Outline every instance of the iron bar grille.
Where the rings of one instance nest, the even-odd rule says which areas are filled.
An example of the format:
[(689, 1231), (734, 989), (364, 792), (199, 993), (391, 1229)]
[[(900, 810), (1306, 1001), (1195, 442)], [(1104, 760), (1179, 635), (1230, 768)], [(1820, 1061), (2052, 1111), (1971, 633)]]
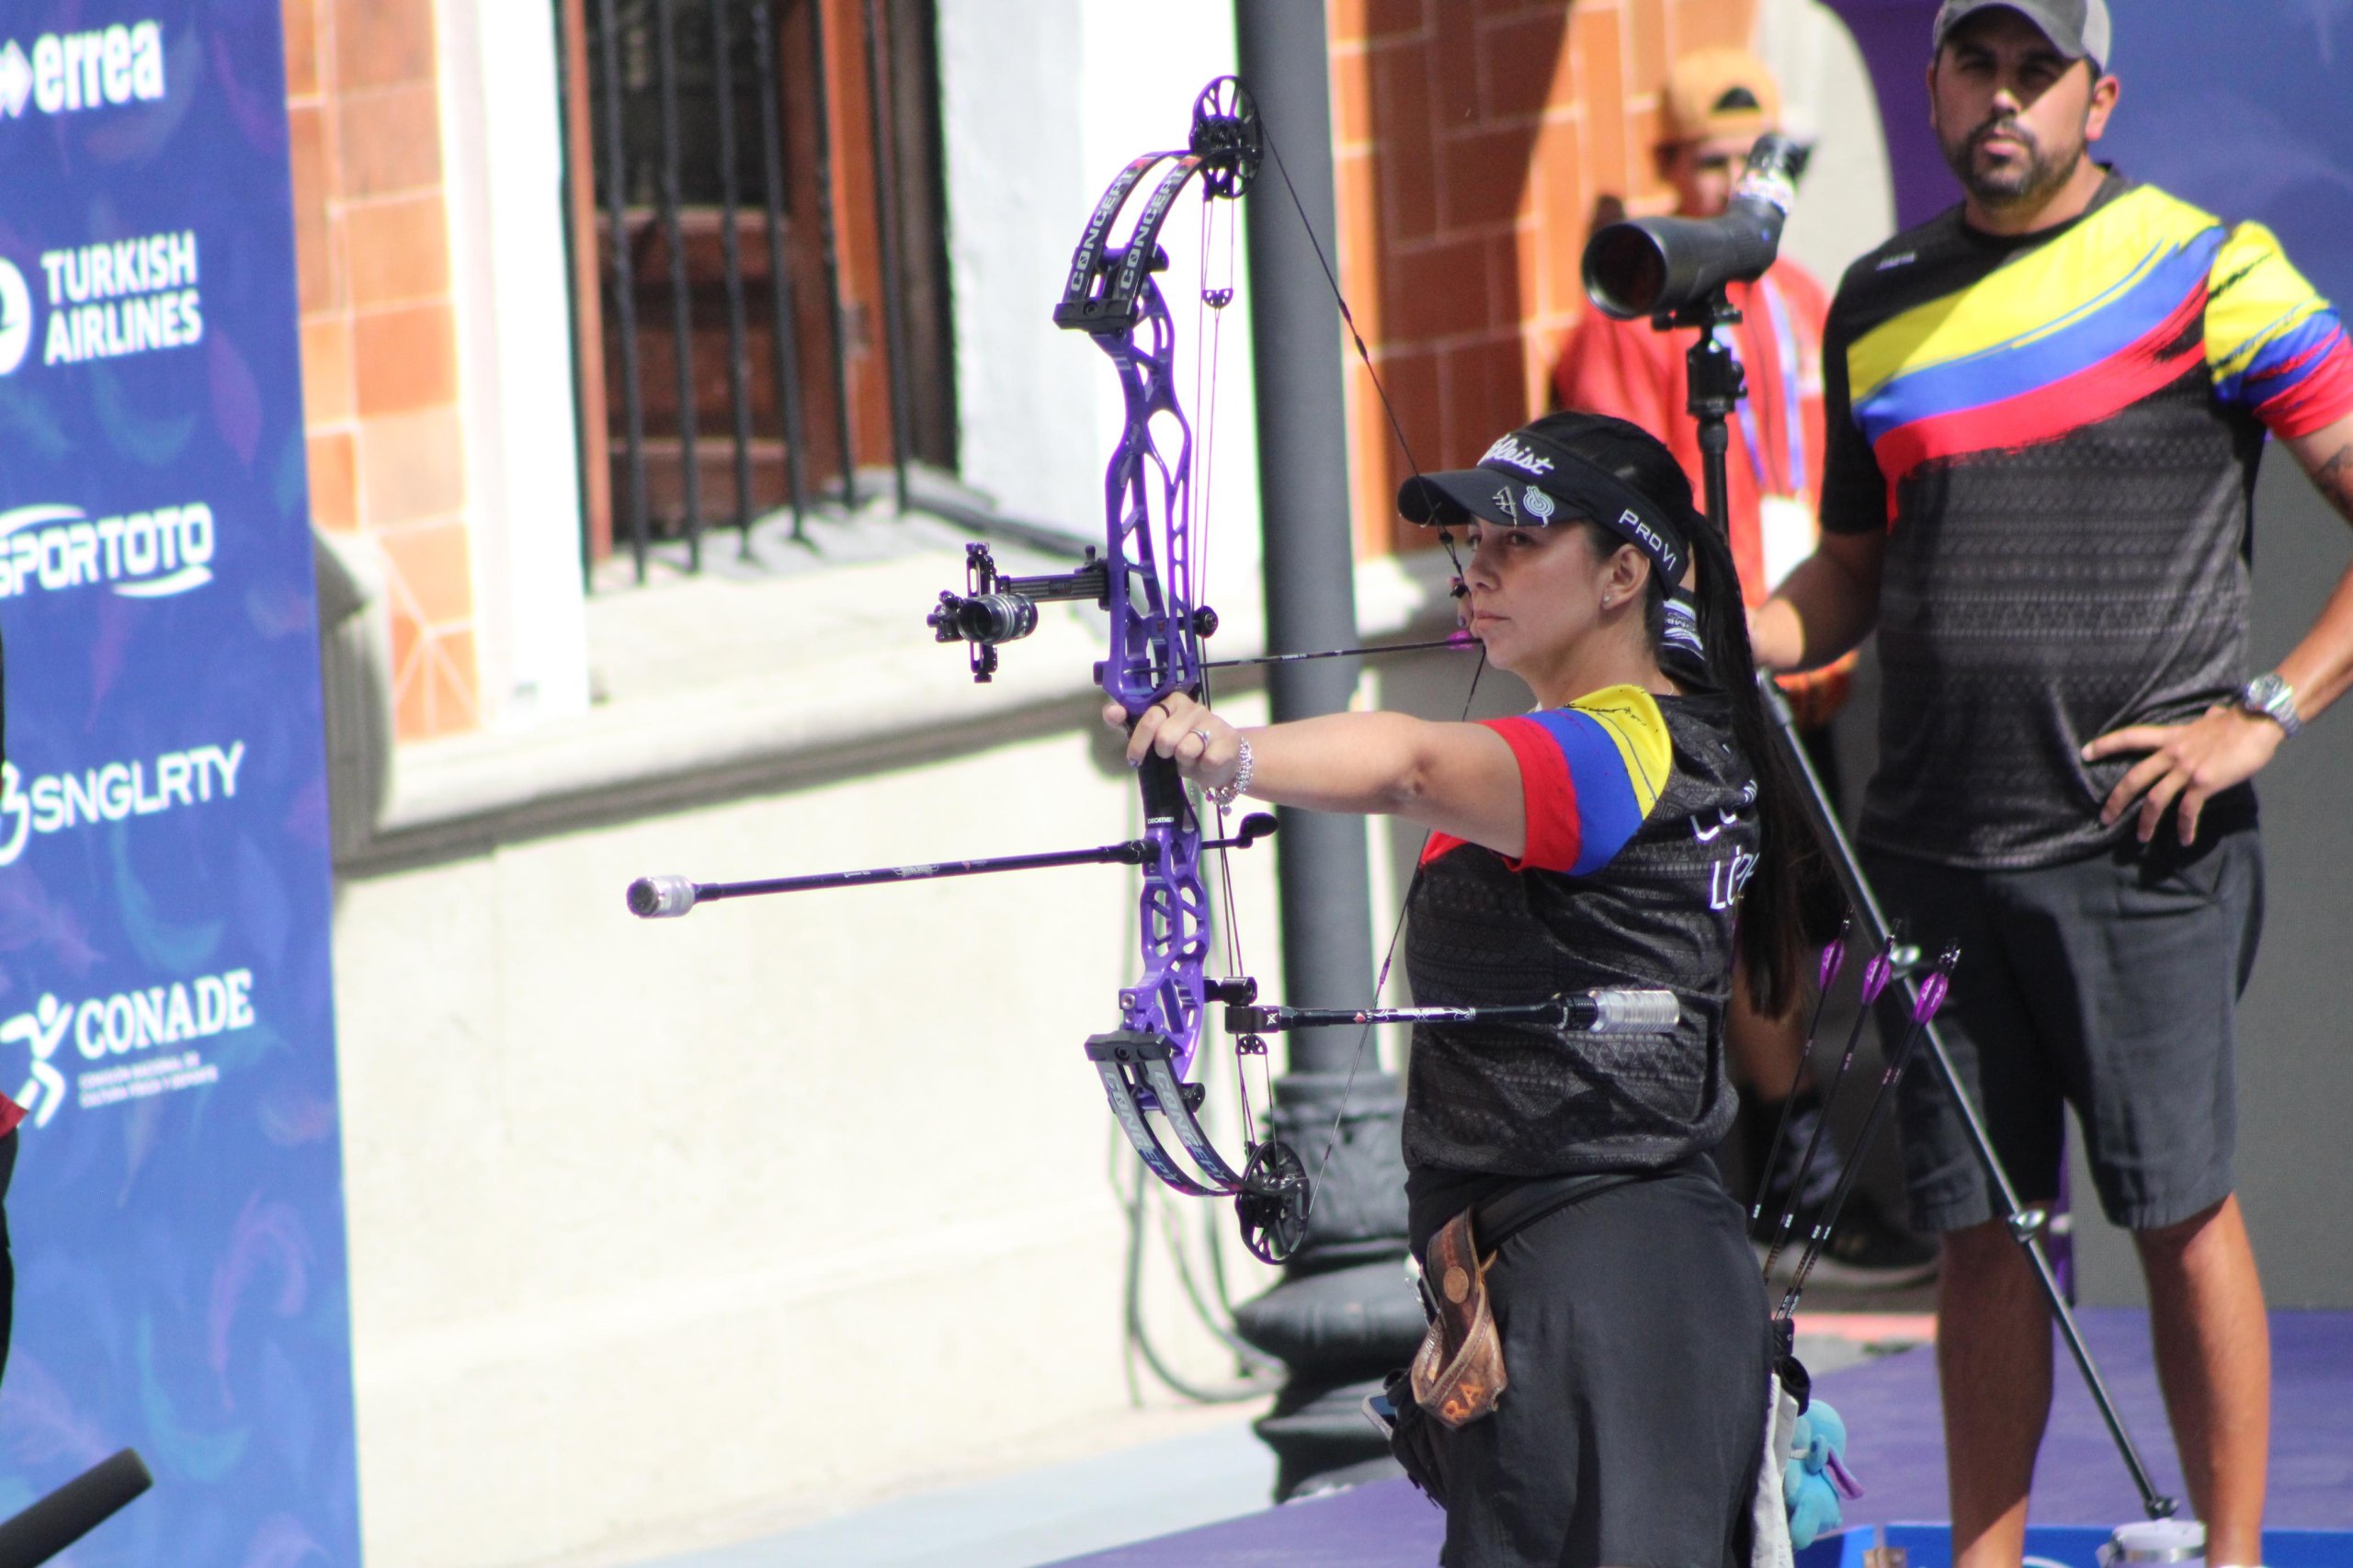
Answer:
[(797, 539), (811, 507), (859, 505), (858, 471), (890, 467), (903, 511), (910, 463), (955, 469), (956, 420), (947, 281), (934, 0), (555, 0), (565, 42), (568, 177), (584, 469), (584, 562), (629, 550), (642, 582), (652, 545), (683, 540), (688, 569), (700, 568), (708, 532), (733, 528), (745, 550), (754, 520), (790, 507)]

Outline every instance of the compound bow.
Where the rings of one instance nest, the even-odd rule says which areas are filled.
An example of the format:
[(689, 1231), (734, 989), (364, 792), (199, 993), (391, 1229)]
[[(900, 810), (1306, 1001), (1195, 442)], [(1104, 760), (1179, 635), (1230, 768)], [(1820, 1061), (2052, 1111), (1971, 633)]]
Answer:
[[(1215, 613), (1196, 602), (1192, 481), (1193, 429), (1177, 395), (1175, 323), (1155, 276), (1168, 265), (1159, 233), (1187, 185), (1199, 178), (1206, 203), (1239, 199), (1256, 174), (1264, 148), (1256, 108), (1236, 78), (1218, 78), (1197, 97), (1187, 148), (1142, 154), (1121, 169), (1089, 215), (1053, 317), (1060, 327), (1086, 333), (1112, 360), (1124, 395), (1124, 430), (1105, 474), (1106, 541), (1074, 572), (1032, 577), (1000, 574), (986, 543), (968, 546), (966, 594), (945, 592), (927, 619), (941, 642), (966, 642), (974, 680), (986, 683), (999, 665), (998, 645), (1033, 631), (1040, 601), (1092, 601), (1109, 613), (1109, 656), (1095, 666), (1096, 684), (1132, 719), (1166, 695), (1203, 691), (1202, 639), (1216, 629)], [(1172, 760), (1151, 756), (1138, 773), (1145, 820), (1142, 837), (1098, 848), (733, 884), (697, 884), (676, 877), (642, 878), (629, 889), (630, 908), (643, 917), (675, 916), (713, 898), (1107, 860), (1139, 866), (1142, 977), (1119, 992), (1120, 1025), (1086, 1042), (1116, 1119), (1150, 1169), (1179, 1193), (1233, 1196), (1246, 1247), (1270, 1264), (1294, 1252), (1305, 1233), (1310, 1186), (1303, 1161), (1285, 1142), (1256, 1137), (1243, 1062), (1267, 1050), (1254, 1033), (1236, 1042), (1246, 1142), (1238, 1167), (1219, 1152), (1198, 1116), (1206, 1092), (1188, 1076), (1199, 1045), (1206, 1005), (1255, 1003), (1256, 983), (1246, 977), (1207, 978), (1212, 916), (1202, 869), (1202, 850), (1245, 846), (1276, 828), (1273, 817), (1252, 814), (1233, 836), (1205, 842), (1198, 809)], [(1120, 243), (1113, 243), (1120, 216), (1148, 176), (1166, 164)], [(1205, 293), (1205, 302), (1221, 307), (1231, 293)]]
[[(1158, 237), (1183, 189), (1198, 177), (1207, 210), (1248, 191), (1267, 147), (1255, 106), (1236, 77), (1219, 77), (1197, 97), (1187, 149), (1143, 153), (1125, 165), (1089, 214), (1053, 318), (1059, 327), (1086, 333), (1111, 359), (1124, 396), (1124, 430), (1105, 474), (1105, 543), (1072, 573), (1027, 576), (1001, 574), (985, 542), (968, 545), (966, 592), (944, 592), (927, 619), (938, 642), (966, 643), (974, 681), (989, 682), (999, 665), (999, 646), (1034, 631), (1041, 601), (1092, 601), (1109, 615), (1109, 656), (1095, 666), (1095, 681), (1131, 721), (1173, 692), (1206, 699), (1202, 640), (1216, 630), (1216, 615), (1195, 599), (1194, 431), (1177, 395), (1175, 324), (1156, 277), (1169, 262)], [(675, 916), (717, 898), (1102, 861), (1139, 865), (1142, 977), (1119, 992), (1120, 1025), (1086, 1041), (1115, 1119), (1147, 1167), (1185, 1195), (1233, 1197), (1245, 1247), (1268, 1264), (1286, 1259), (1304, 1239), (1312, 1199), (1312, 1180), (1299, 1153), (1279, 1138), (1258, 1136), (1245, 1063), (1267, 1056), (1262, 1032), (1309, 1026), (1486, 1018), (1493, 1009), (1307, 1010), (1257, 1006), (1257, 983), (1246, 976), (1208, 977), (1212, 923), (1201, 852), (1245, 846), (1276, 829), (1274, 817), (1252, 813), (1231, 836), (1204, 840), (1199, 812), (1174, 762), (1151, 754), (1138, 772), (1145, 824), (1142, 837), (1097, 848), (725, 884), (702, 884), (670, 876), (639, 879), (629, 890), (630, 908), (643, 917)], [(1205, 1006), (1222, 1003), (1234, 1043), (1245, 1146), (1238, 1163), (1221, 1154), (1199, 1115), (1206, 1093), (1189, 1075), (1200, 1044)], [(1494, 1014), (1558, 1029), (1649, 1030), (1674, 1027), (1672, 993), (1604, 993)], [(1118, 220), (1150, 175), (1167, 165), (1118, 244)], [(1204, 305), (1222, 308), (1232, 290), (1203, 288)]]

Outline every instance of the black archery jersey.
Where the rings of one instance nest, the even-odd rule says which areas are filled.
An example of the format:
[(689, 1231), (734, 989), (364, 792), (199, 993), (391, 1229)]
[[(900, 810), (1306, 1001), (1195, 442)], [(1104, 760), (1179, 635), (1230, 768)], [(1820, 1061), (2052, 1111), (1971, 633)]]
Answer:
[(1416, 1002), (1444, 1006), (1525, 1003), (1599, 986), (1665, 987), (1679, 996), (1683, 1020), (1672, 1033), (1609, 1038), (1514, 1025), (1418, 1026), (1413, 1036), (1403, 1141), (1407, 1165), (1519, 1176), (1660, 1166), (1716, 1143), (1735, 1110), (1721, 1056), (1737, 896), (1756, 861), (1759, 837), (1754, 777), (1730, 734), (1730, 704), (1717, 694), (1655, 698), (1621, 686), (1566, 708), (1494, 722), (1519, 756), (1529, 819), (1525, 858), (1517, 863), (1485, 848), (1438, 835), (1425, 852), (1409, 904), (1407, 967)]

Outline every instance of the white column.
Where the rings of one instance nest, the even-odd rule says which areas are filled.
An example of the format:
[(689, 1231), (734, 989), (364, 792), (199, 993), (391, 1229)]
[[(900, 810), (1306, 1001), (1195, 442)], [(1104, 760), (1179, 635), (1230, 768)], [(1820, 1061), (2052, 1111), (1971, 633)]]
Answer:
[(552, 7), (494, 0), (439, 0), (438, 6), (444, 172), (470, 478), (469, 517), (483, 710), (486, 727), (514, 728), (586, 709), (588, 682), (580, 545), (582, 520), (563, 178), (562, 84)]

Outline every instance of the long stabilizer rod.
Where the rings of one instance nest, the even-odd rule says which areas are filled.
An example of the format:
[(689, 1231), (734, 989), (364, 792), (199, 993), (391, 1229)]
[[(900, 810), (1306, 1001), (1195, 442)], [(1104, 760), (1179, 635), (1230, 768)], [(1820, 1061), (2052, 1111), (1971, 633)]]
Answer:
[[(698, 883), (679, 875), (641, 877), (630, 884), (627, 894), (629, 911), (643, 919), (682, 917), (698, 904), (724, 899), (1097, 863), (1145, 864), (1159, 853), (1149, 839), (1136, 839), (1087, 848), (722, 883)], [(1202, 848), (1245, 848), (1277, 831), (1278, 821), (1271, 813), (1255, 812), (1244, 818), (1233, 838), (1204, 842)]]

